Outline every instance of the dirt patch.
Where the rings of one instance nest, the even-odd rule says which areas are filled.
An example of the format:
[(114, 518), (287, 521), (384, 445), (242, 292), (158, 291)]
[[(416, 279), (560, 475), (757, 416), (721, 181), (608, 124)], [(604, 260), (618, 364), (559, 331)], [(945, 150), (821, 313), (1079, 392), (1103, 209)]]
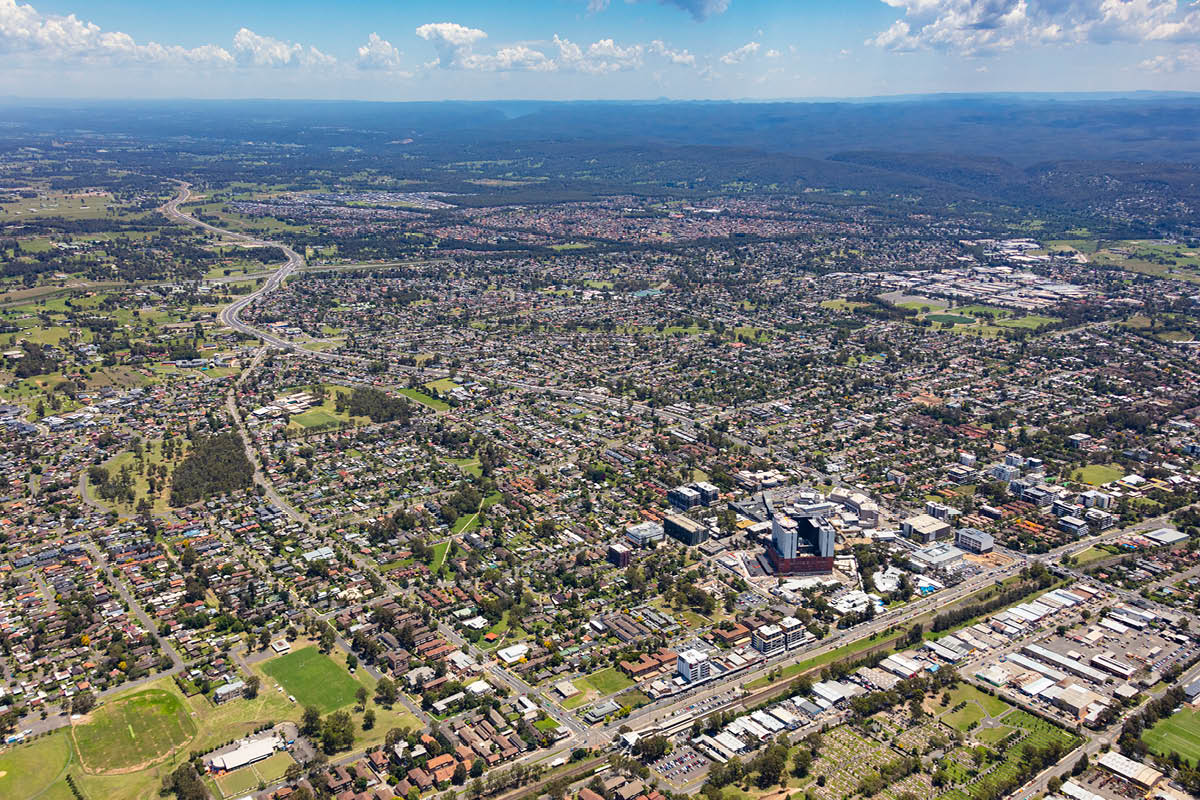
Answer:
[(1012, 563), (1012, 558), (998, 553), (994, 552), (985, 554), (968, 554), (964, 556), (964, 560), (986, 567), (999, 568), (1005, 567)]

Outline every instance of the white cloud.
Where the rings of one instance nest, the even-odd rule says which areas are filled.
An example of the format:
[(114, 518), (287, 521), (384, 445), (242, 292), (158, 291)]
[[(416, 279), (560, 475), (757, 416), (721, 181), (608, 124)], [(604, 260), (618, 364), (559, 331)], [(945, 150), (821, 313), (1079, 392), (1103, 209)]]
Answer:
[(652, 40), (649, 46), (649, 52), (653, 54), (662, 56), (677, 65), (682, 65), (695, 66), (696, 62), (696, 57), (687, 50), (675, 50), (669, 47), (661, 40)]
[(432, 43), (438, 53), (437, 66), (444, 68), (464, 68), (464, 61), (470, 57), (474, 44), (488, 36), (484, 31), (449, 22), (423, 24), (415, 30), (417, 36)]
[(1160, 55), (1144, 60), (1138, 65), (1140, 69), (1157, 73), (1171, 73), (1200, 71), (1200, 48), (1194, 47), (1181, 48), (1177, 53), (1166, 55)]
[(765, 57), (769, 59), (775, 59), (780, 58), (782, 54), (779, 50), (775, 49), (770, 49), (765, 53)]
[(373, 31), (369, 36), (367, 42), (358, 48), (358, 68), (390, 71), (394, 72), (401, 70), (401, 54), (399, 50)]
[(279, 67), (292, 66), (313, 67), (332, 66), (338, 60), (312, 46), (306, 48), (298, 43), (287, 42), (268, 36), (260, 35), (243, 26), (234, 36), (234, 52), (239, 62), (245, 65), (256, 67)]
[(560, 51), (556, 64), (557, 68), (591, 74), (603, 74), (632, 69), (642, 66), (645, 48), (640, 45), (621, 47), (611, 39), (598, 40), (585, 48), (555, 34), (553, 41)]
[(600, 39), (587, 45), (582, 45), (555, 34), (549, 45), (520, 43), (501, 47), (493, 52), (478, 52), (475, 45), (488, 37), (486, 32), (453, 23), (430, 23), (416, 28), (417, 35), (433, 44), (439, 57), (426, 66), (489, 72), (507, 71), (570, 72), (600, 75), (635, 69), (644, 66), (646, 54), (660, 56), (676, 64), (695, 65), (696, 58), (686, 50), (674, 50), (658, 39), (648, 45), (634, 44), (623, 46), (610, 38)]
[(741, 63), (754, 54), (760, 49), (761, 44), (755, 41), (751, 41), (740, 47), (727, 53), (720, 58), (721, 63), (728, 65), (733, 65)]
[(883, 0), (887, 5), (904, 10), (904, 19), (896, 20), (890, 27), (867, 40), (866, 44), (897, 51), (928, 49), (952, 51), (972, 55), (996, 53), (1019, 46), (1060, 42), (1069, 43), (1091, 43), (1173, 41), (1200, 41), (1200, 9), (1195, 1), (1181, 7), (1179, 0)]
[(21, 54), (61, 61), (104, 61), (227, 66), (233, 64), (233, 58), (227, 51), (217, 45), (205, 45), (190, 49), (175, 45), (164, 45), (154, 42), (139, 44), (129, 35), (120, 31), (104, 32), (96, 23), (80, 21), (75, 15), (44, 15), (28, 4), (20, 4), (13, 0), (0, 0), (0, 53)]

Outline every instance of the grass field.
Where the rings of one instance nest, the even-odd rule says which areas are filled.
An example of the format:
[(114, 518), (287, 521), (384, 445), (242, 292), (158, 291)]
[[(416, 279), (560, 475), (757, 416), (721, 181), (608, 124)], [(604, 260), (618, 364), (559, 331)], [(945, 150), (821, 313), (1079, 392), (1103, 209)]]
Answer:
[(455, 381), (449, 378), (444, 378), (425, 384), (429, 388), (434, 389), (440, 392), (449, 392), (460, 387)]
[(1051, 323), (1058, 322), (1059, 318), (1037, 315), (1029, 315), (1017, 318), (997, 320), (995, 324), (1005, 327), (1017, 328), (1036, 329)]
[(444, 411), (450, 408), (446, 402), (413, 388), (401, 388), (399, 392), (410, 399), (436, 411)]
[(433, 555), (430, 570), (436, 574), (445, 561), (450, 544), (449, 540), (437, 543), (432, 547)]
[(972, 324), (977, 321), (973, 318), (956, 314), (928, 314), (925, 319), (938, 323), (967, 324)]
[(0, 755), (0, 798), (34, 798), (57, 782), (62, 782), (63, 774), (73, 756), (69, 739), (64, 731), (26, 745), (17, 745)]
[(870, 304), (859, 301), (853, 301), (843, 298), (838, 298), (824, 301), (820, 304), (824, 308), (842, 311), (852, 311), (857, 308), (868, 306)]
[(1073, 480), (1083, 482), (1095, 486), (1099, 486), (1123, 478), (1125, 474), (1121, 468), (1113, 465), (1104, 465), (1094, 464), (1075, 471), (1072, 476)]
[(449, 460), (459, 467), (464, 473), (477, 478), (482, 476), (482, 468), (479, 458), (454, 458)]
[[(75, 800), (61, 775), (65, 766), (87, 799), (94, 800), (158, 800), (162, 778), (181, 763), (192, 750), (204, 752), (252, 732), (267, 722), (299, 719), (303, 708), (286, 700), (286, 695), (273, 690), (260, 692), (258, 698), (214, 706), (202, 695), (184, 699), (170, 679), (163, 679), (151, 685), (150, 689), (174, 698), (182, 706), (184, 715), (195, 722), (197, 734), (175, 753), (145, 768), (99, 774), (84, 769), (68, 728), (0, 755), (0, 769), (15, 778), (20, 770), (20, 781), (7, 785), (7, 777), (0, 779), (0, 798), (36, 798), (40, 800)], [(403, 726), (409, 721), (415, 727), (415, 720), (405, 711), (395, 713), (380, 709), (376, 729), (358, 735), (356, 742), (363, 747), (380, 742), (390, 727)], [(132, 691), (126, 698), (146, 693), (147, 689)], [(220, 798), (211, 779), (209, 785), (214, 797)], [(35, 787), (31, 793), (24, 790), (29, 786)]]
[(975, 732), (974, 736), (981, 742), (992, 745), (998, 744), (1010, 735), (1016, 729), (1006, 726), (1001, 725), (996, 727), (986, 728)]
[(332, 414), (320, 408), (315, 408), (292, 417), (290, 421), (295, 423), (306, 429), (327, 425), (331, 426), (341, 424), (343, 420)]
[(1165, 757), (1174, 751), (1192, 765), (1200, 764), (1200, 712), (1189, 709), (1184, 709), (1161, 720), (1152, 728), (1143, 732), (1142, 739), (1152, 752)]
[(580, 683), (586, 683), (603, 695), (612, 694), (633, 685), (633, 681), (613, 666), (590, 674), (580, 679)]
[(1114, 556), (1115, 554), (1106, 550), (1093, 546), (1075, 555), (1075, 563), (1081, 566), (1085, 564)]
[(931, 310), (944, 309), (948, 305), (945, 301), (935, 300), (927, 298), (921, 298), (898, 303), (898, 307), (919, 311), (926, 307)]
[(355, 702), (355, 693), (360, 684), (353, 679), (345, 669), (328, 656), (324, 655), (313, 645), (265, 662), (261, 667), (265, 673), (279, 682), (289, 694), (295, 696), (300, 706), (314, 706), (324, 714)]
[(946, 713), (941, 716), (941, 721), (965, 733), (971, 725), (988, 717), (996, 717), (1013, 707), (1000, 699), (985, 693), (970, 684), (961, 683), (951, 692), (948, 707), (952, 709), (962, 702), (966, 702), (966, 706), (959, 710)]
[(177, 695), (151, 688), (102, 705), (93, 711), (88, 722), (74, 727), (73, 734), (82, 762), (92, 771), (111, 771), (137, 767), (164, 757), (193, 738), (197, 729)]
[(253, 793), (260, 783), (269, 784), (282, 777), (288, 767), (294, 760), (287, 752), (277, 752), (263, 761), (247, 766), (214, 780), (225, 798), (237, 798)]

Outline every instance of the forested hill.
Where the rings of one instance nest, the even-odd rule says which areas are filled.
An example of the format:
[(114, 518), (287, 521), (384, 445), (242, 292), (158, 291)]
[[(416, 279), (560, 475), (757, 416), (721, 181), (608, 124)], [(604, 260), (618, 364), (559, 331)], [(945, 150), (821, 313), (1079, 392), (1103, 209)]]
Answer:
[(823, 158), (845, 151), (930, 152), (1001, 158), (1024, 168), (1040, 162), (1068, 159), (1200, 162), (1200, 94), (1110, 96), (928, 96), (886, 101), (742, 103), (732, 102), (615, 103), (611, 102), (395, 103), (264, 101), (184, 101), (9, 103), (1, 105), (7, 124), (0, 139), (40, 132), (125, 133), (140, 137), (180, 137), (287, 142), (316, 146), (395, 147), (409, 137), (411, 150), (544, 140), (603, 146), (644, 143), (730, 147)]

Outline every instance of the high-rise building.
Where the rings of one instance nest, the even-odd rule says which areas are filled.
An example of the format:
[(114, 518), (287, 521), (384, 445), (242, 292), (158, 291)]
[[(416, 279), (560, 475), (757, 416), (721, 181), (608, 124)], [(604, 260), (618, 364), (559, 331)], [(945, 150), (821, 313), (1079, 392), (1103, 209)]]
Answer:
[(618, 542), (609, 546), (607, 553), (607, 560), (615, 566), (621, 568), (627, 567), (631, 560), (632, 550), (628, 545)]
[(767, 624), (756, 628), (752, 633), (752, 645), (755, 649), (768, 656), (784, 651), (786, 647), (786, 637), (780, 626)]
[(836, 534), (832, 526), (822, 518), (805, 516), (795, 519), (772, 510), (772, 543), (768, 550), (768, 558), (776, 573), (784, 575), (813, 574), (832, 573)]
[(679, 675), (689, 682), (699, 682), (711, 678), (711, 663), (707, 654), (696, 649), (689, 649), (679, 653), (677, 659), (677, 670)]
[(668, 513), (663, 517), (663, 526), (666, 533), (686, 545), (693, 546), (701, 544), (709, 538), (709, 528), (682, 515)]

